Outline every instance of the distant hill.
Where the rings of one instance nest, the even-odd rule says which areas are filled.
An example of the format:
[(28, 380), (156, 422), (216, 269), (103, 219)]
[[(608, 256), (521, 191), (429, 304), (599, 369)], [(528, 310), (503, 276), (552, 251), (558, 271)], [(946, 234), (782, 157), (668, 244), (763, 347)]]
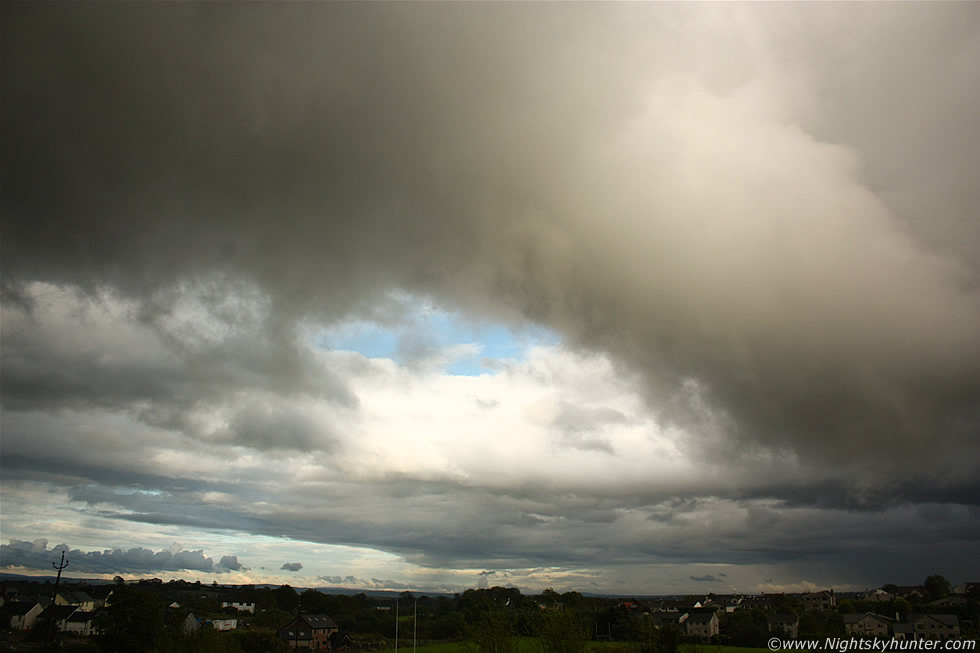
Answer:
[[(37, 576), (16, 574), (0, 572), (0, 581), (34, 582), (41, 583), (55, 583), (57, 579), (56, 576)], [(92, 585), (111, 584), (112, 580), (98, 579), (82, 579), (62, 576), (60, 580), (61, 584), (87, 584)]]
[[(312, 588), (292, 586), (299, 594), (309, 588), (326, 594), (351, 596), (361, 594), (374, 598), (393, 600), (402, 595), (405, 590), (380, 590), (326, 586)], [(33, 576), (0, 572), (0, 581), (48, 583), (53, 584), (56, 580), (56, 576)], [(82, 579), (62, 576), (61, 584), (84, 584), (95, 585), (112, 584), (113, 580), (99, 579)], [(452, 597), (455, 593), (447, 592), (410, 591), (413, 596), (444, 597)], [(635, 599), (679, 599), (688, 595), (630, 595)], [(618, 598), (614, 595), (584, 592), (582, 596), (601, 598)], [(215, 586), (221, 590), (232, 591), (241, 586), (237, 584), (224, 585), (220, 584)], [(276, 589), (280, 584), (253, 584), (257, 588)], [(127, 584), (134, 584), (137, 580), (127, 580)], [(212, 584), (204, 584), (207, 588), (212, 588)]]
[[(393, 600), (402, 595), (405, 590), (376, 590), (356, 589), (337, 587), (316, 587), (315, 590), (326, 594), (343, 595), (352, 595), (363, 594), (367, 596), (378, 598), (390, 598)], [(421, 592), (411, 591), (412, 596), (422, 596), (437, 597), (441, 596), (452, 597), (455, 593), (447, 592)], [(295, 588), (300, 591), (306, 588)]]

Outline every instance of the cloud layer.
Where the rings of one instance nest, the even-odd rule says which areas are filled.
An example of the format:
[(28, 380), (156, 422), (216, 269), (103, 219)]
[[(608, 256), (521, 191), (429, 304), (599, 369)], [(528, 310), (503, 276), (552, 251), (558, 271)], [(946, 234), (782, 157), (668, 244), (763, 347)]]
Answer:
[(9, 544), (0, 545), (4, 567), (21, 567), (28, 570), (39, 570), (47, 573), (51, 568), (49, 558), (63, 551), (73, 574), (77, 570), (83, 574), (97, 574), (105, 575), (121, 573), (153, 574), (163, 572), (185, 571), (190, 572), (226, 573), (243, 569), (236, 556), (224, 556), (217, 564), (201, 550), (193, 551), (186, 550), (176, 543), (166, 550), (156, 551), (140, 547), (124, 550), (119, 548), (100, 551), (83, 551), (70, 548), (63, 544), (47, 549), (47, 539), (42, 538), (31, 542), (11, 540)]
[[(592, 583), (597, 569), (662, 564), (780, 565), (791, 581), (855, 574), (839, 546), (880, 575), (906, 568), (915, 546), (942, 547), (954, 577), (979, 533), (980, 407), (980, 193), (977, 189), (980, 13), (969, 4), (840, 6), (519, 4), (76, 5), (7, 3), (2, 20), (2, 400), (4, 493), (65, 492), (79, 515), (122, 523), (247, 534), (384, 550), (421, 569), (506, 570), (559, 569)], [(434, 307), (461, 321), (513, 329), (547, 328), (562, 340), (484, 363), (494, 375), (454, 377), (446, 366), (480, 350), (480, 342), (442, 346), (419, 326), (419, 307)], [(400, 333), (392, 359), (322, 347), (322, 333), (358, 323)], [(4, 509), (4, 530), (26, 541), (48, 535), (21, 514)], [(677, 577), (693, 584), (727, 582), (724, 574), (692, 568)], [(304, 560), (282, 568), (345, 578)], [(906, 533), (877, 559), (869, 553), (898, 532)], [(243, 571), (235, 556), (220, 568)]]

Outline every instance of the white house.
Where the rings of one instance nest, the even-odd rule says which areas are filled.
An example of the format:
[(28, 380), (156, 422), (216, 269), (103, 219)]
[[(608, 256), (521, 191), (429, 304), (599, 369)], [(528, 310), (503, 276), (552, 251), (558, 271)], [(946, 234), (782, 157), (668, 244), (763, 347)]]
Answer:
[(686, 635), (708, 639), (719, 634), (719, 620), (716, 613), (712, 612), (710, 613), (698, 613), (690, 614), (685, 622), (686, 626)]
[(181, 625), (181, 630), (185, 635), (193, 633), (201, 628), (200, 621), (191, 613), (189, 613)]
[(64, 606), (73, 606), (83, 611), (93, 612), (98, 606), (96, 599), (84, 592), (80, 591), (65, 591), (58, 593), (55, 597), (55, 605)]
[(10, 622), (10, 628), (13, 630), (29, 630), (33, 628), (36, 622), (38, 617), (44, 609), (41, 603), (37, 601), (32, 602), (26, 601), (10, 601), (4, 607), (11, 613)]
[(255, 603), (246, 601), (223, 601), (221, 605), (222, 609), (230, 607), (242, 612), (254, 613), (255, 609)]
[(94, 627), (95, 613), (90, 611), (75, 610), (67, 619), (65, 623), (64, 631), (72, 634), (88, 637), (97, 633)]

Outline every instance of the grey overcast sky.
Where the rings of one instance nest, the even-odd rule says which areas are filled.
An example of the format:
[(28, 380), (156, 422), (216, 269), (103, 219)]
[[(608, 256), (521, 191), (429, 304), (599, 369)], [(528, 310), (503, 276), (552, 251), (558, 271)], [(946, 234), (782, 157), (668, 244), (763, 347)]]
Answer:
[(76, 574), (449, 591), (490, 584), (625, 594), (863, 588), (943, 574), (955, 584), (980, 576), (980, 117), (980, 3), (227, 3), (3, 2), (0, 68), (2, 485), (0, 568), (21, 573), (45, 572), (64, 548)]

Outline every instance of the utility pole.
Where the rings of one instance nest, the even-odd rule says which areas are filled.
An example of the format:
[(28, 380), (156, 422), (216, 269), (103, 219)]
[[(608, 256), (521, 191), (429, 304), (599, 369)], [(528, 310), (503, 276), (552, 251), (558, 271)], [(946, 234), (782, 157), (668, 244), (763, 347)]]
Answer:
[(56, 564), (52, 562), (52, 566), (57, 570), (57, 574), (56, 581), (52, 603), (54, 604), (56, 600), (62, 570), (66, 568), (69, 563), (65, 561), (65, 552), (66, 551), (62, 550), (61, 555), (61, 564)]
[(396, 616), (395, 639), (395, 653), (397, 653), (398, 649), (398, 637), (399, 605), (399, 601), (400, 600), (396, 599)]
[(417, 653), (416, 652), (417, 637), (416, 639), (417, 632), (417, 597), (414, 602), (413, 617), (413, 653)]
[[(65, 552), (63, 549), (61, 555), (61, 562), (58, 564), (52, 563), (53, 568), (57, 570), (56, 582), (55, 585), (52, 598), (52, 609), (56, 604), (56, 603), (62, 570), (66, 568), (69, 563), (65, 561)], [(55, 620), (48, 632), (48, 637), (45, 643), (44, 651), (48, 651), (50, 646), (51, 640), (57, 627), (57, 623)]]

